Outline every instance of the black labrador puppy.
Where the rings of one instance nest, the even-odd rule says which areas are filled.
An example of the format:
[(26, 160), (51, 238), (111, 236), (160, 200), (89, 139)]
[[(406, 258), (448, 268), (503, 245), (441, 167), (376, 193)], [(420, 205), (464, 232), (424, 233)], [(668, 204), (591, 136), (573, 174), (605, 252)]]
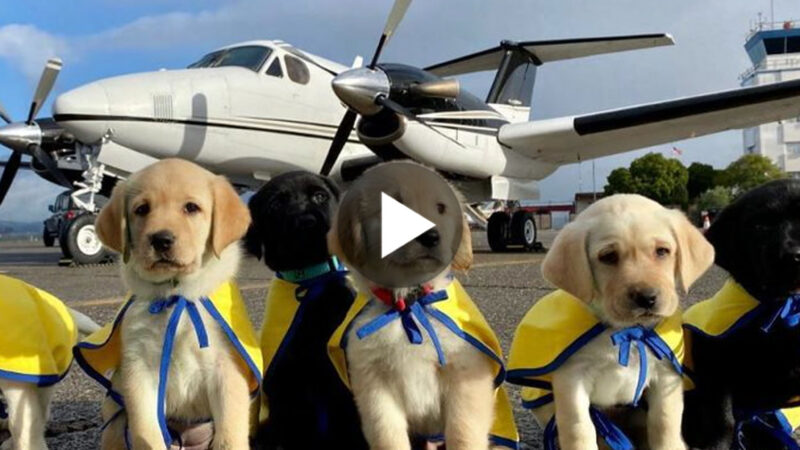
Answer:
[[(720, 213), (706, 235), (716, 250), (716, 264), (724, 268), (760, 305), (743, 316), (730, 331), (715, 337), (691, 331), (691, 356), (697, 388), (687, 393), (683, 420), (684, 436), (689, 446), (696, 448), (738, 448), (755, 449), (788, 448), (787, 435), (775, 431), (781, 428), (778, 418), (764, 413), (795, 404), (800, 393), (800, 326), (780, 316), (788, 303), (787, 317), (800, 311), (790, 311), (793, 295), (800, 293), (800, 180), (785, 179), (767, 183), (744, 194)], [(762, 418), (753, 420), (760, 413)], [(794, 305), (800, 307), (800, 300)]]
[[(350, 390), (344, 386), (328, 358), (327, 342), (350, 308), (355, 295), (344, 279), (342, 270), (329, 255), (326, 238), (340, 195), (339, 189), (330, 179), (312, 173), (299, 171), (282, 174), (270, 180), (248, 201), (253, 221), (245, 239), (245, 247), (255, 258), (262, 258), (267, 266), (286, 281), (298, 285), (297, 294), (291, 289), (289, 302), (301, 302), (291, 322), (272, 361), (266, 364), (262, 390), (268, 404), (268, 419), (261, 427), (256, 438), (256, 447), (264, 449), (368, 449), (361, 431), (358, 413)], [(279, 281), (273, 281), (273, 289)]]

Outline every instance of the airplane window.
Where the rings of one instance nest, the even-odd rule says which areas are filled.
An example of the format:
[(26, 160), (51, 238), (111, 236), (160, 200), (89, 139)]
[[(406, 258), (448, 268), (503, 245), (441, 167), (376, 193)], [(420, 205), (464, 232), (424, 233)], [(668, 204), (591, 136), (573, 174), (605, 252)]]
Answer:
[(269, 67), (266, 72), (266, 74), (272, 76), (279, 77), (279, 78), (283, 76), (282, 70), (280, 64), (280, 60), (276, 57), (273, 61)]
[(303, 61), (291, 55), (287, 54), (284, 58), (288, 77), (294, 82), (305, 85), (310, 81), (310, 74), (307, 66)]
[(196, 62), (190, 65), (189, 68), (208, 68), (230, 66), (235, 66), (247, 68), (257, 72), (268, 58), (272, 51), (270, 48), (261, 46), (244, 46), (226, 49), (208, 54)]
[(223, 51), (213, 52), (208, 54), (204, 56), (198, 61), (188, 66), (188, 68), (197, 68), (214, 67), (222, 54), (223, 54)]

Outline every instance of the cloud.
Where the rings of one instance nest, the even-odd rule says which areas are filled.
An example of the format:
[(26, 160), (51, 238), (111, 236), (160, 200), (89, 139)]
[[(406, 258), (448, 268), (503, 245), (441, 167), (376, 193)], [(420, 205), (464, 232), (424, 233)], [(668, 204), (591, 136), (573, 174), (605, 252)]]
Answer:
[(37, 80), (42, 72), (45, 62), (50, 58), (56, 56), (64, 57), (70, 54), (68, 42), (63, 38), (50, 34), (31, 25), (15, 24), (0, 26), (0, 56), (13, 64), (30, 80)]

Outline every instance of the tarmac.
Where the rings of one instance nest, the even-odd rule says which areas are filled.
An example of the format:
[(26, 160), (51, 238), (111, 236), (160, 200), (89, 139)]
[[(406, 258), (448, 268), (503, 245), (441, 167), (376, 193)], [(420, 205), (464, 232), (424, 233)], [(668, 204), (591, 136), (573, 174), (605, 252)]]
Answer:
[[(116, 264), (87, 267), (62, 267), (58, 265), (60, 254), (59, 248), (45, 248), (41, 242), (0, 242), (0, 273), (19, 278), (56, 295), (72, 307), (88, 315), (101, 324), (111, 321), (125, 294)], [(495, 330), (506, 353), (511, 342), (516, 325), (536, 300), (551, 291), (552, 287), (542, 278), (539, 266), (543, 258), (542, 253), (513, 252), (498, 254), (490, 251), (483, 233), (475, 232), (473, 236), (475, 259), (473, 268), (459, 278)], [(48, 445), (52, 449), (78, 450), (98, 448), (101, 423), (100, 403), (105, 394), (103, 390), (74, 364), (71, 371), (56, 389), (47, 434)], [(267, 287), (273, 275), (262, 263), (253, 259), (248, 259), (243, 262), (238, 280), (252, 320), (258, 330), (262, 318)], [(541, 429), (536, 425), (532, 415), (520, 407), (517, 387), (509, 385), (515, 407), (516, 420), (521, 433), (523, 449), (541, 449)], [(714, 267), (692, 287), (684, 306), (710, 296), (721, 287), (726, 275), (721, 269)], [(555, 235), (554, 230), (541, 231), (539, 238), (547, 248)], [(0, 435), (0, 442), (8, 435)]]

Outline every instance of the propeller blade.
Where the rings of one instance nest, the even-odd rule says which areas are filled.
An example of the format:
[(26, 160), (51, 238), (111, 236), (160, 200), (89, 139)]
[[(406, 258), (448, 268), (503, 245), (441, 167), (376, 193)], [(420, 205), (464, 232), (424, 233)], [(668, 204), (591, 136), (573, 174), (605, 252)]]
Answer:
[(12, 123), (13, 121), (1, 103), (0, 106), (0, 118), (7, 123)]
[(13, 152), (7, 162), (4, 170), (0, 179), (0, 203), (1, 205), (15, 177), (20, 165), (22, 156), (21, 152)]
[(34, 146), (32, 152), (35, 159), (45, 166), (46, 168), (53, 176), (58, 183), (66, 187), (72, 187), (72, 184), (58, 167), (57, 162), (46, 152), (39, 146)]
[(369, 66), (370, 69), (374, 69), (375, 65), (376, 65), (383, 48), (390, 38), (398, 25), (402, 20), (412, 0), (395, 0), (395, 2), (388, 18), (384, 29), (373, 57)]
[(404, 116), (422, 125), (454, 143), (463, 148), (463, 144), (432, 126), (427, 123), (398, 103), (381, 94), (375, 100), (376, 103), (385, 107), (396, 113)]
[(347, 110), (340, 123), (330, 147), (328, 153), (321, 169), (320, 173), (325, 176), (329, 175), (354, 126), (355, 121), (357, 117), (357, 113), (351, 110)]
[(26, 123), (31, 124), (46, 100), (62, 67), (62, 62), (59, 58), (54, 58), (47, 61), (41, 76), (32, 101)]

